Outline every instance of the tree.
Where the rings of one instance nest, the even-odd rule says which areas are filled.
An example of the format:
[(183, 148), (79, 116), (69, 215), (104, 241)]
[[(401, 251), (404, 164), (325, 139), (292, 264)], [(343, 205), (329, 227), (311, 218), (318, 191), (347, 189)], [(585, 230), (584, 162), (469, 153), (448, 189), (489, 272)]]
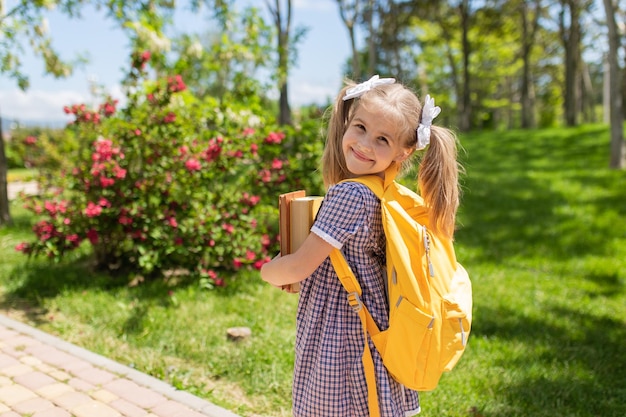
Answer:
[(623, 169), (626, 165), (626, 144), (623, 133), (623, 106), (621, 94), (621, 75), (617, 59), (620, 46), (620, 39), (615, 19), (616, 7), (611, 0), (604, 0), (604, 6), (608, 28), (609, 44), (609, 52), (607, 57), (609, 65), (610, 80), (609, 97), (611, 141), (610, 164), (610, 168)]
[(561, 0), (561, 10), (559, 14), (559, 27), (562, 41), (565, 52), (564, 67), (565, 72), (564, 99), (564, 107), (565, 121), (568, 126), (574, 126), (578, 123), (577, 114), (577, 104), (581, 98), (580, 85), (580, 72), (581, 64), (580, 60), (581, 54), (580, 48), (581, 40), (580, 16), (581, 12), (580, 2), (577, 0)]
[(518, 4), (522, 30), (522, 40), (521, 55), (523, 63), (521, 86), (521, 103), (522, 107), (521, 122), (522, 128), (530, 128), (535, 126), (534, 95), (531, 70), (531, 54), (535, 41), (539, 25), (539, 18), (541, 14), (541, 0), (535, 0), (533, 9), (531, 10), (527, 1), (523, 0)]
[(356, 44), (356, 40), (355, 27), (361, 15), (361, 0), (337, 0), (340, 17), (346, 28), (349, 36), (352, 55), (352, 68), (351, 75), (352, 79), (358, 80), (362, 78), (360, 63), (359, 51)]
[[(29, 79), (23, 74), (20, 56), (24, 51), (21, 43), (22, 37), (26, 38), (32, 47), (33, 52), (44, 60), (46, 72), (58, 78), (67, 76), (71, 74), (71, 66), (60, 59), (58, 53), (52, 48), (50, 38), (47, 32), (47, 22), (44, 16), (44, 10), (59, 6), (72, 14), (74, 1), (53, 1), (46, 1), (32, 2), (22, 1), (9, 10), (5, 10), (4, 0), (0, 4), (0, 73), (5, 74), (15, 81), (20, 89), (24, 90), (29, 87)], [(7, 178), (8, 164), (6, 159), (4, 138), (1, 127), (2, 118), (0, 114), (0, 225), (11, 223), (7, 186)]]
[(277, 30), (277, 46), (278, 58), (277, 73), (279, 93), (279, 125), (292, 125), (292, 118), (288, 95), (288, 79), (290, 63), (289, 55), (290, 55), (290, 41), (292, 8), (292, 0), (286, 0), (286, 16), (283, 12), (281, 0), (275, 0), (273, 6), (270, 2), (270, 0), (266, 0), (266, 4), (272, 16), (273, 21)]

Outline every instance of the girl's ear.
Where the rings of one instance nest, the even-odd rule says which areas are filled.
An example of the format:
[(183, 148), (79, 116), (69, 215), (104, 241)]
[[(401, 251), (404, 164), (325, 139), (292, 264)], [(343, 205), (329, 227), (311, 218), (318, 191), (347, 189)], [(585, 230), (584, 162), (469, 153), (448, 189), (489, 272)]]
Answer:
[(414, 149), (415, 148), (406, 148), (402, 150), (394, 160), (395, 162), (400, 163), (407, 159), (413, 153)]

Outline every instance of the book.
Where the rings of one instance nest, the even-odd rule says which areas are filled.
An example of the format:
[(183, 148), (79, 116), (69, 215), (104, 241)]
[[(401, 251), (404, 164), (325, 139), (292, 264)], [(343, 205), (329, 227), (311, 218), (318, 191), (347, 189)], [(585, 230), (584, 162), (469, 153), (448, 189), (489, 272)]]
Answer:
[[(295, 252), (302, 244), (310, 232), (310, 230), (324, 197), (314, 196), (306, 196), (304, 189), (279, 195), (279, 226), (280, 246), (281, 256)], [(291, 293), (295, 293), (299, 292), (300, 286), (300, 282), (283, 286), (283, 290)]]
[(290, 212), (290, 239), (289, 254), (297, 251), (309, 234), (317, 213), (324, 198), (320, 196), (305, 196), (295, 198), (291, 201)]
[(291, 222), (290, 211), (290, 205), (293, 199), (306, 196), (306, 192), (303, 190), (299, 190), (288, 193), (282, 194), (279, 197), (279, 228), (280, 250), (282, 256), (290, 253), (290, 239), (291, 235), (290, 226)]

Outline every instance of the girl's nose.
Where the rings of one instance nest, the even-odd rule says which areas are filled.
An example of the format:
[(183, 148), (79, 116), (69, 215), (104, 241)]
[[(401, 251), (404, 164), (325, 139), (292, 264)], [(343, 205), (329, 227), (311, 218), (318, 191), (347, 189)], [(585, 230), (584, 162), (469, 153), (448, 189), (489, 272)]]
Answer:
[(359, 147), (364, 150), (369, 151), (373, 148), (373, 138), (369, 135), (364, 135), (359, 142)]

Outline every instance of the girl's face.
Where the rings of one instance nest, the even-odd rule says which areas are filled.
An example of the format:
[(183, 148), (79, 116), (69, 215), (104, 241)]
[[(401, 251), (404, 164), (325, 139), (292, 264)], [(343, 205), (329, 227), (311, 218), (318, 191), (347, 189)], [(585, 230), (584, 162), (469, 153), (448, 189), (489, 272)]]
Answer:
[(395, 161), (399, 163), (410, 155), (410, 150), (403, 147), (398, 134), (396, 124), (378, 113), (368, 111), (365, 107), (360, 105), (342, 138), (342, 148), (348, 170), (355, 176), (372, 175), (384, 176), (384, 171)]

